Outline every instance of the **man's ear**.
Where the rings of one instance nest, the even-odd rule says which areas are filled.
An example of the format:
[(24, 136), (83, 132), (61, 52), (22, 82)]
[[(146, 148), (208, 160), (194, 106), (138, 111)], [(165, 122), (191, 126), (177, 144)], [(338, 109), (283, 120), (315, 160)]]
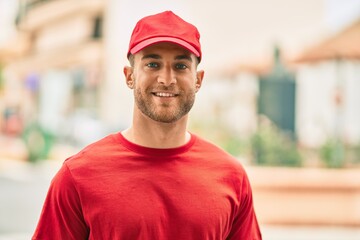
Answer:
[(133, 67), (127, 66), (125, 66), (123, 70), (125, 76), (126, 84), (130, 89), (133, 89), (134, 85), (133, 71)]
[(204, 76), (204, 71), (202, 70), (198, 71), (197, 70), (196, 77), (196, 82), (195, 84), (196, 88), (196, 92), (198, 92), (202, 85), (202, 83)]

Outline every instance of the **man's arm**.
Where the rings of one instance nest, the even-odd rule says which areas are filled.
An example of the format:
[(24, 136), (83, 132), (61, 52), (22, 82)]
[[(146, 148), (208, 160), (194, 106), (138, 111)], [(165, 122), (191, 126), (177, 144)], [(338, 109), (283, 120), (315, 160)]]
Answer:
[(245, 173), (240, 192), (240, 206), (236, 215), (233, 222), (231, 231), (227, 239), (230, 240), (240, 240), (244, 239), (249, 240), (261, 240), (262, 238), (260, 230), (254, 209), (253, 203), (252, 192), (250, 184), (246, 174)]
[(38, 224), (32, 239), (37, 240), (49, 239), (53, 240), (74, 239), (78, 240), (83, 239), (88, 239), (89, 231), (84, 219), (80, 199), (72, 175), (65, 162), (52, 181), (46, 198)]

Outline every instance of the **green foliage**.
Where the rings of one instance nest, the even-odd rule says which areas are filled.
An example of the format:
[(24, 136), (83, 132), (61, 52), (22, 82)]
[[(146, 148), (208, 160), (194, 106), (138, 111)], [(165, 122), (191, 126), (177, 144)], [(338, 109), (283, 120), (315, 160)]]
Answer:
[(231, 131), (228, 127), (221, 124), (217, 122), (205, 121), (201, 121), (195, 122), (197, 121), (192, 120), (190, 130), (195, 133), (214, 143), (222, 148), (227, 152), (236, 157), (243, 155), (246, 155), (249, 150), (249, 143), (248, 139), (243, 139), (237, 134), (233, 131)]
[(191, 130), (200, 135), (220, 146), (227, 152), (236, 157), (252, 155), (253, 158), (252, 163), (256, 165), (271, 166), (288, 166), (297, 167), (302, 165), (302, 159), (295, 142), (288, 136), (282, 132), (274, 125), (269, 122), (262, 122), (259, 126), (258, 131), (250, 138), (243, 138), (227, 127), (215, 122), (202, 121), (196, 122), (192, 121)]
[(353, 165), (359, 165), (360, 167), (360, 144), (356, 144), (356, 145), (349, 147), (348, 152), (349, 152), (348, 156), (349, 154), (349, 163)]
[(320, 157), (326, 167), (335, 168), (339, 168), (344, 166), (344, 149), (343, 144), (338, 140), (334, 139), (330, 139), (326, 141), (326, 142), (320, 149)]
[(54, 138), (51, 134), (46, 131), (37, 124), (36, 123), (28, 126), (25, 130), (23, 134), (23, 139), (26, 145), (28, 152), (28, 160), (31, 162), (35, 162), (46, 159), (47, 158), (52, 146)]
[(232, 155), (234, 156), (238, 156), (242, 155), (246, 152), (247, 146), (248, 145), (245, 140), (241, 140), (239, 137), (233, 136), (230, 135), (221, 145), (224, 149), (226, 151)]
[(4, 87), (4, 79), (3, 74), (2, 67), (0, 64), (0, 92)]
[(252, 136), (251, 141), (251, 147), (253, 156), (253, 160), (255, 164), (259, 165), (272, 166), (285, 166), (298, 167), (302, 165), (302, 159), (295, 142), (288, 136), (279, 130), (276, 126), (269, 122), (261, 122), (259, 125), (258, 131)]

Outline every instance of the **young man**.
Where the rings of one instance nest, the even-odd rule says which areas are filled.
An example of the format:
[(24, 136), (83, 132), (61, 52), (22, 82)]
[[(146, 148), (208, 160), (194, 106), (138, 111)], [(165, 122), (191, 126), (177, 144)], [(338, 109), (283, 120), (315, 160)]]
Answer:
[(188, 114), (194, 102), (196, 93), (201, 88), (204, 72), (196, 70), (201, 58), (200, 36), (196, 27), (169, 11), (143, 18), (137, 24), (131, 36), (128, 54), (130, 65), (124, 68), (124, 72), (127, 86), (133, 91), (135, 100), (132, 125), (125, 131), (111, 135), (87, 147), (79, 153), (66, 160), (52, 182), (33, 239), (96, 239), (113, 239), (132, 240), (141, 239), (172, 240), (217, 240), (221, 239), (254, 240), (262, 239), (254, 211), (250, 184), (242, 166), (231, 156), (212, 144), (187, 131)]

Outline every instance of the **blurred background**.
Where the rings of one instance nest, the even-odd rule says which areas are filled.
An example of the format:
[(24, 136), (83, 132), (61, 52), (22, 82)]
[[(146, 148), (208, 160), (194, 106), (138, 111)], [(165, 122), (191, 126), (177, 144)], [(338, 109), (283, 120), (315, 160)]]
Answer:
[(144, 16), (170, 9), (199, 28), (204, 57), (199, 67), (205, 70), (205, 81), (191, 113), (190, 130), (214, 142), (239, 159), (245, 167), (252, 183), (255, 207), (265, 240), (360, 240), (360, 0), (253, 0), (195, 1), (85, 0), (0, 0), (0, 239), (30, 239), (36, 225), (50, 181), (64, 160), (88, 144), (110, 133), (121, 131), (129, 125), (132, 118), (132, 94), (125, 85), (122, 69), (127, 64), (126, 53), (131, 32), (137, 20)]

